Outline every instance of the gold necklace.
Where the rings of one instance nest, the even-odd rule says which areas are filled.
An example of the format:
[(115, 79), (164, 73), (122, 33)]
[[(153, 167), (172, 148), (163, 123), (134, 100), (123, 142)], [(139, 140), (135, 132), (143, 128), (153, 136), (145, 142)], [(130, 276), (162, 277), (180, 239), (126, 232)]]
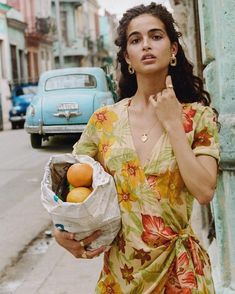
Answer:
[(143, 143), (144, 143), (150, 138), (148, 136), (150, 132), (154, 127), (157, 123), (157, 121), (155, 121), (154, 125), (146, 132), (142, 134), (140, 138)]
[[(144, 143), (148, 140), (149, 137), (148, 136), (150, 132), (157, 123), (159, 121), (155, 121), (154, 125), (146, 132), (144, 133), (140, 136), (140, 140)], [(130, 107), (132, 100), (132, 99), (131, 97), (128, 101), (127, 106)], [(129, 112), (128, 115), (129, 117)]]

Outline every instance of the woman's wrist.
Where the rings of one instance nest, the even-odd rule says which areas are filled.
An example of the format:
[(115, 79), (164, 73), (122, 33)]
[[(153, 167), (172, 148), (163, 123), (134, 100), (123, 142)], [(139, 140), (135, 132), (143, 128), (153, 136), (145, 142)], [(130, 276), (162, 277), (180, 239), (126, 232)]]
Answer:
[(163, 124), (164, 127), (166, 132), (170, 135), (174, 135), (179, 131), (183, 131), (184, 133), (184, 129), (182, 121), (179, 119), (174, 120), (168, 121)]

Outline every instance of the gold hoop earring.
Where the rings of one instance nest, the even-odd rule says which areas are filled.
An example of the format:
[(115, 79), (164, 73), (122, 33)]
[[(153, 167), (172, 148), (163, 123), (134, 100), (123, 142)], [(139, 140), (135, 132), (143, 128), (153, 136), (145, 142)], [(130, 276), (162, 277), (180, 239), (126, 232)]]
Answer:
[(170, 64), (173, 68), (174, 67), (177, 65), (177, 59), (174, 53), (172, 53), (171, 60), (170, 59)]
[(128, 66), (128, 71), (131, 75), (135, 73), (135, 70), (132, 68), (130, 64)]

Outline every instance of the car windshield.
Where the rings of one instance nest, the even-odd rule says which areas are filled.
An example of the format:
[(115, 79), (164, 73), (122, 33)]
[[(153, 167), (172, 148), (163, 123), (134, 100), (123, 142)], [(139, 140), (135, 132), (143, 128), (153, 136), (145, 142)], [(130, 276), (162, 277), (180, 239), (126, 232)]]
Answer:
[(45, 91), (59, 90), (63, 89), (67, 89), (86, 88), (95, 88), (96, 86), (96, 79), (94, 76), (87, 74), (70, 74), (68, 75), (58, 76), (50, 78), (46, 81), (45, 86)]
[(37, 90), (37, 86), (27, 86), (29, 87), (24, 87), (23, 90), (24, 94), (36, 94)]

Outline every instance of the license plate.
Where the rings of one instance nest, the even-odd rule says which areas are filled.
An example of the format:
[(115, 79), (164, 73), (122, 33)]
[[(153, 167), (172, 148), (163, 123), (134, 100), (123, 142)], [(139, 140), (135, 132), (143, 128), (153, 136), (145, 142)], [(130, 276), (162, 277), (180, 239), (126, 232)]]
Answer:
[(63, 103), (59, 105), (58, 104), (58, 109), (59, 111), (72, 110), (77, 110), (79, 109), (79, 105), (76, 103)]

